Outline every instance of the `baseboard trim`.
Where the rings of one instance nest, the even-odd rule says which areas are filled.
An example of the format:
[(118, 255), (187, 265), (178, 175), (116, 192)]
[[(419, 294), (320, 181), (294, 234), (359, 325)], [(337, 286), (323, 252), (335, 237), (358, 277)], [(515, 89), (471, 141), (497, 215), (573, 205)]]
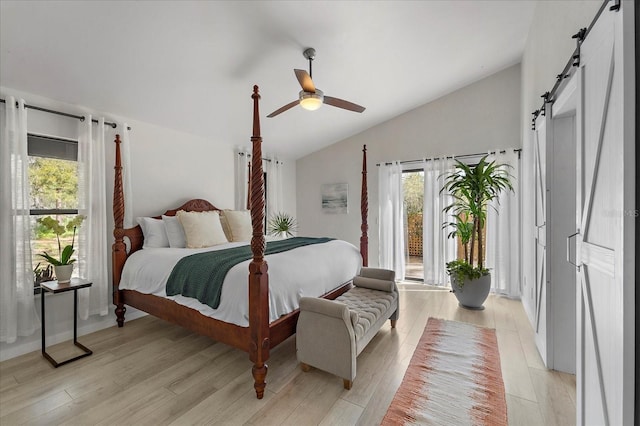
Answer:
[[(28, 341), (4, 346), (0, 352), (0, 362), (8, 360), (22, 355), (41, 350), (40, 329), (32, 335), (28, 337)], [(117, 326), (115, 315), (110, 308), (108, 315), (103, 316), (101, 320), (78, 328), (78, 336), (80, 341), (82, 336), (111, 327)], [(54, 335), (47, 335), (47, 346), (49, 346), (73, 339), (73, 329), (58, 333)], [(133, 320), (148, 315), (147, 313), (132, 308), (128, 308), (127, 313), (127, 321)]]

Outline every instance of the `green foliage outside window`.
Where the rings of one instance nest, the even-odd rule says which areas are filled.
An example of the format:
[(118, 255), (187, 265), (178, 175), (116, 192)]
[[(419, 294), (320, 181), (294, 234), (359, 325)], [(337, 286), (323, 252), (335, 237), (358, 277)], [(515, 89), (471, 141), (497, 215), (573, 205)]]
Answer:
[(31, 200), (32, 208), (41, 209), (76, 209), (78, 205), (77, 196), (78, 183), (77, 180), (77, 162), (51, 158), (35, 157), (31, 157), (29, 168), (29, 177), (31, 193)]
[(422, 257), (423, 253), (423, 211), (424, 189), (424, 172), (420, 171), (408, 171), (402, 173), (402, 178), (404, 205), (406, 216), (407, 241), (408, 255), (413, 256)]
[(65, 228), (62, 233), (56, 234), (51, 227), (46, 226), (40, 219), (50, 214), (39, 215), (37, 210), (74, 210), (78, 208), (78, 167), (76, 161), (66, 160), (48, 157), (29, 156), (30, 209), (37, 211), (32, 213), (32, 242), (33, 264), (36, 271), (42, 268), (37, 266), (42, 260), (36, 253), (55, 253), (58, 249), (58, 244), (65, 246), (73, 243), (73, 227), (66, 229), (67, 223), (75, 218), (76, 214), (53, 214), (54, 218), (60, 222)]
[(423, 172), (405, 172), (402, 177), (403, 179), (403, 187), (405, 207), (407, 215), (409, 216), (417, 214), (422, 214), (423, 210), (424, 188), (424, 176)]

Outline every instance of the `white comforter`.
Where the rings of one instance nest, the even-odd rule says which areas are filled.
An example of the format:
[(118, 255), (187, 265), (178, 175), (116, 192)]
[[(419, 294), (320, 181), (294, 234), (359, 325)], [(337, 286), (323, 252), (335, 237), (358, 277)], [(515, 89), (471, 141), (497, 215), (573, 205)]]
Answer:
[[(288, 251), (267, 256), (269, 281), (270, 322), (299, 308), (299, 299), (304, 296), (316, 297), (326, 293), (349, 281), (359, 272), (362, 261), (360, 254), (356, 247), (346, 241), (333, 240), (326, 243), (304, 246)], [(197, 310), (207, 316), (244, 327), (249, 326), (248, 299), (248, 268), (250, 261), (243, 262), (233, 267), (228, 273), (223, 284), (220, 305), (216, 310), (194, 299), (182, 296), (167, 296), (165, 289), (168, 278), (175, 264), (183, 257), (196, 253), (240, 246), (249, 243), (229, 243), (203, 249), (167, 248), (147, 248), (136, 252), (130, 256), (124, 267), (119, 288), (133, 290), (147, 294), (152, 294), (174, 300), (178, 303)]]

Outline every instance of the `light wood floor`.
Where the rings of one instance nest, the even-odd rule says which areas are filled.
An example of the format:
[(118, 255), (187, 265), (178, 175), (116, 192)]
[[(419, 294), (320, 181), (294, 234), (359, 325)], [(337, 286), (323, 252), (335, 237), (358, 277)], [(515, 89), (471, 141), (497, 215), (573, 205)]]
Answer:
[[(192, 424), (329, 425), (374, 425), (380, 423), (398, 387), (429, 316), (472, 323), (496, 329), (511, 425), (575, 425), (575, 376), (545, 370), (533, 342), (533, 333), (520, 302), (493, 296), (487, 299), (485, 311), (469, 311), (458, 307), (454, 296), (448, 292), (414, 284), (401, 284), (401, 314), (396, 330), (391, 329), (388, 322), (358, 358), (357, 376), (350, 391), (343, 390), (342, 379), (317, 370), (302, 373), (296, 361), (294, 336), (271, 352), (264, 400), (255, 399), (248, 355), (152, 317), (146, 317), (126, 323), (122, 330), (115, 327), (80, 337), (79, 340), (94, 351), (94, 355), (56, 369), (36, 352), (0, 363), (0, 425), (35, 424), (188, 425)], [(54, 357), (68, 356), (68, 342), (49, 348)]]

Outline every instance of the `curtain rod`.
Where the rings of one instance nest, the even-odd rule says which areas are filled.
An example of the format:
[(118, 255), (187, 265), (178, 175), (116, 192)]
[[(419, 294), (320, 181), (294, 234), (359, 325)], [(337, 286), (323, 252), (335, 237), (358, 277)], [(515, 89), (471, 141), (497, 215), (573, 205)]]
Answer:
[[(563, 80), (571, 76), (571, 69), (580, 65), (580, 47), (592, 29), (598, 19), (606, 7), (610, 0), (603, 0), (603, 4), (602, 4), (588, 27), (582, 28), (570, 38), (576, 39), (576, 47), (573, 52), (561, 73), (556, 76), (556, 82), (550, 91), (548, 91), (541, 95), (543, 99), (543, 103), (541, 107), (533, 112), (532, 125), (532, 130), (535, 130), (535, 121), (539, 115), (545, 115), (546, 111), (546, 104), (555, 102), (554, 96), (555, 96), (561, 85)], [(614, 4), (608, 8), (611, 11), (618, 11), (620, 8), (620, 0), (614, 0)]]
[[(251, 154), (243, 152), (238, 152), (239, 157), (240, 156), (244, 156), (251, 157)], [(262, 160), (264, 161), (271, 162), (274, 160), (268, 158), (264, 158), (263, 156)], [(279, 160), (275, 160), (276, 164), (284, 164), (284, 162)]]
[[(451, 156), (447, 156), (437, 157), (434, 159), (445, 158), (449, 158), (456, 159), (474, 157), (488, 155), (486, 151), (485, 153), (467, 154)], [(430, 161), (433, 159), (415, 159), (413, 160), (405, 160), (398, 162), (401, 164), (405, 164), (416, 163), (426, 161)], [(520, 159), (522, 149), (520, 148), (518, 149), (513, 149), (513, 152), (518, 152), (518, 159)], [(392, 162), (387, 162), (383, 163), (377, 163), (376, 166), (380, 166), (381, 164), (388, 165), (395, 164)], [(508, 150), (500, 150), (499, 153), (506, 153)]]
[[(30, 105), (25, 103), (25, 108), (32, 109), (53, 114), (68, 117), (77, 119), (83, 122), (86, 117), (58, 111), (36, 106)], [(117, 127), (117, 123), (109, 122), (105, 121), (104, 124), (109, 126), (113, 128)], [(100, 122), (96, 119), (92, 119), (92, 122), (96, 124)], [(6, 103), (6, 100), (0, 98), (0, 103)], [(127, 130), (131, 130), (131, 126), (127, 126)], [(16, 106), (18, 106), (18, 102), (16, 102)]]

